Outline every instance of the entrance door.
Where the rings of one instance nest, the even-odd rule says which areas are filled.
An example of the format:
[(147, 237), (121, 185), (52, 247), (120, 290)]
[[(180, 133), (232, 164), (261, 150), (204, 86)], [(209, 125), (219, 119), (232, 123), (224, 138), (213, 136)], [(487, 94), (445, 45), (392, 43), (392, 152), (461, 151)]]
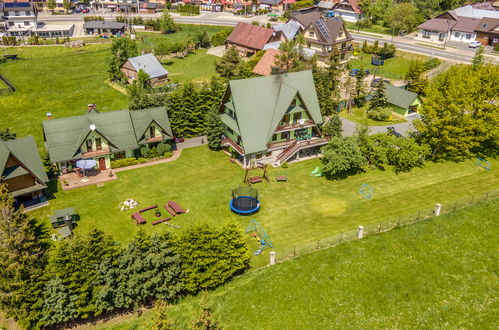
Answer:
[(100, 158), (98, 159), (99, 167), (99, 168), (101, 171), (106, 170), (106, 163), (105, 158)]

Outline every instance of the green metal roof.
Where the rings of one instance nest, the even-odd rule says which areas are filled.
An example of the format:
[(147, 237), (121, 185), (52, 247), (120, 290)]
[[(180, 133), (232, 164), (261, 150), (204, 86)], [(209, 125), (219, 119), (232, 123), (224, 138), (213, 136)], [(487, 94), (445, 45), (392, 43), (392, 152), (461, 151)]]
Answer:
[[(35, 142), (33, 136), (28, 136), (7, 141), (0, 141), (0, 174), (6, 179), (14, 178), (25, 174), (30, 173), (38, 179), (41, 188), (32, 191), (36, 191), (47, 187), (43, 184), (49, 181), (42, 162)], [(7, 161), (11, 155), (22, 165), (16, 166), (6, 168)]]
[(223, 123), (224, 123), (235, 132), (239, 135), (240, 135), (240, 131), (237, 123), (234, 119), (225, 113), (224, 112), (221, 116), (221, 119)]
[(37, 182), (36, 181), (35, 185), (27, 187), (23, 189), (18, 190), (11, 192), (12, 196), (15, 197), (21, 196), (27, 194), (34, 192), (39, 191), (48, 187), (44, 184), (41, 184)]
[(90, 126), (95, 124), (95, 131), (109, 142), (111, 152), (131, 150), (139, 148), (139, 144), (144, 143), (146, 130), (154, 122), (163, 129), (163, 133), (172, 138), (172, 133), (166, 107), (158, 107), (135, 111), (123, 110), (105, 112), (89, 111), (82, 115), (57, 119), (46, 120), (42, 122), (44, 134), (45, 142), (51, 161), (56, 162), (81, 158), (81, 153), (80, 148), (83, 143), (92, 130)]
[(385, 84), (385, 88), (387, 99), (389, 103), (405, 109), (409, 109), (409, 108), (418, 97), (418, 94), (407, 90), (401, 87), (396, 87), (390, 84)]
[(303, 107), (307, 110), (316, 124), (322, 124), (323, 120), (321, 115), (311, 70), (297, 72), (231, 81), (228, 88), (232, 97), (241, 138), (246, 154), (267, 150), (267, 145), (279, 123), (288, 110), (293, 99), (298, 95), (303, 102)]

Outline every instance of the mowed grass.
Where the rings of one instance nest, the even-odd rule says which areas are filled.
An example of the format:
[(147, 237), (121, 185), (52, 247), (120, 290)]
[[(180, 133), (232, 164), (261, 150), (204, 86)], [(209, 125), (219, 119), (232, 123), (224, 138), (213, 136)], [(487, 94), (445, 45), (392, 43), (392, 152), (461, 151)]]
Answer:
[[(249, 273), (208, 294), (216, 317), (224, 328), (235, 329), (435, 329), (441, 328), (488, 329), (497, 328), (497, 308), (499, 289), (497, 248), (499, 199), (412, 225), (314, 253), (272, 267)], [(199, 309), (199, 297), (188, 297), (171, 307), (171, 318), (179, 329), (188, 328)], [(97, 329), (146, 329), (150, 324), (152, 312), (148, 311), (141, 317), (131, 316), (125, 321), (112, 320), (108, 323), (97, 325)]]
[(16, 61), (8, 61), (0, 66), (0, 73), (6, 77), (16, 88), (16, 92), (6, 95), (0, 95), (0, 127), (8, 127), (20, 136), (33, 135), (40, 148), (43, 143), (41, 122), (46, 119), (46, 113), (51, 111), (53, 118), (59, 118), (81, 114), (85, 112), (89, 103), (95, 103), (100, 111), (116, 110), (126, 108), (128, 102), (126, 96), (110, 87), (105, 82), (108, 77), (106, 70), (106, 59), (109, 55), (109, 44), (90, 45), (80, 48), (67, 48), (58, 46), (11, 48), (6, 52), (19, 54), (21, 59)]
[(344, 110), (339, 113), (340, 116), (360, 124), (363, 124), (369, 126), (380, 126), (389, 125), (406, 122), (406, 121), (402, 116), (392, 113), (391, 120), (385, 121), (376, 121), (372, 119), (367, 117), (367, 106), (360, 108), (351, 108), (351, 114), (348, 113), (348, 110)]
[(192, 54), (187, 55), (185, 58), (174, 58), (162, 61), (163, 66), (169, 71), (169, 80), (174, 81), (181, 82), (189, 80), (195, 82), (199, 82), (208, 80), (216, 74), (215, 69), (215, 61), (220, 58), (213, 55), (207, 54), (207, 49), (198, 49)]
[[(236, 221), (243, 230), (252, 218), (260, 222), (269, 234), (275, 249), (281, 255), (288, 255), (293, 248), (338, 234), (354, 230), (360, 225), (368, 226), (433, 207), (437, 203), (448, 203), (465, 197), (499, 188), (499, 161), (492, 159), (492, 170), (488, 171), (475, 166), (473, 161), (458, 163), (427, 163), (426, 167), (402, 174), (395, 174), (390, 170), (385, 171), (373, 170), (339, 181), (331, 181), (311, 176), (310, 172), (321, 163), (318, 159), (292, 164), (286, 169), (270, 169), (270, 176), (288, 175), (288, 182), (263, 182), (254, 186), (260, 191), (261, 211), (250, 217), (238, 216), (230, 212), (228, 204), (231, 198), (231, 190), (242, 184), (244, 172), (238, 165), (230, 163), (226, 153), (209, 151), (206, 146), (183, 150), (180, 158), (172, 162), (118, 173), (118, 180), (106, 183), (103, 187), (90, 186), (57, 193), (48, 206), (31, 213), (48, 224), (48, 216), (58, 209), (74, 206), (81, 218), (75, 233), (98, 228), (113, 236), (115, 240), (123, 242), (128, 240), (141, 228), (149, 232), (164, 230), (176, 230), (164, 225), (152, 226), (151, 222), (156, 219), (151, 211), (145, 213), (148, 224), (138, 227), (130, 217), (133, 211), (155, 204), (161, 206), (169, 200), (177, 201), (182, 207), (190, 209), (190, 213), (175, 217), (171, 222), (184, 228), (195, 223), (206, 222), (216, 224), (226, 221)], [(139, 207), (132, 211), (119, 211), (119, 203), (131, 197), (141, 202)], [(357, 193), (364, 182), (374, 187), (374, 198), (368, 201)], [(253, 266), (262, 266), (268, 262), (267, 251), (263, 256), (254, 257)], [(258, 249), (257, 242), (247, 235), (252, 251)], [(261, 171), (254, 170), (249, 175), (262, 175)]]
[[(381, 76), (388, 79), (394, 79), (399, 80), (403, 79), (413, 61), (425, 61), (430, 58), (426, 56), (399, 51), (396, 51), (396, 55), (392, 58), (385, 60), (383, 66), (375, 66), (371, 64), (372, 55), (360, 52), (357, 58), (352, 58), (349, 62), (349, 67), (352, 69), (356, 68), (359, 69), (362, 67), (369, 70), (371, 74), (375, 74), (377, 77)], [(380, 44), (380, 48), (384, 45)]]

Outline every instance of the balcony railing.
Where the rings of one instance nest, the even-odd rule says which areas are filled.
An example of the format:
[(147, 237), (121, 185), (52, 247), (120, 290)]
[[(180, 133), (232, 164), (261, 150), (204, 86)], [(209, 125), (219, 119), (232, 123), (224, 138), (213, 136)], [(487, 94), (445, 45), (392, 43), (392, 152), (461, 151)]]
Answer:
[(82, 158), (90, 158), (105, 155), (111, 153), (109, 148), (107, 148), (105, 149), (98, 150), (92, 151), (88, 151), (84, 153), (82, 153)]
[(229, 138), (225, 138), (227, 139), (223, 139), (221, 143), (222, 146), (230, 146), (236, 150), (239, 154), (243, 156), (244, 154), (244, 149), (236, 143), (236, 142)]
[(276, 128), (276, 132), (284, 131), (288, 131), (296, 129), (305, 128), (312, 126), (314, 126), (314, 121), (309, 119), (304, 121), (303, 125), (297, 122), (292, 122), (294, 123), (284, 125), (280, 125)]

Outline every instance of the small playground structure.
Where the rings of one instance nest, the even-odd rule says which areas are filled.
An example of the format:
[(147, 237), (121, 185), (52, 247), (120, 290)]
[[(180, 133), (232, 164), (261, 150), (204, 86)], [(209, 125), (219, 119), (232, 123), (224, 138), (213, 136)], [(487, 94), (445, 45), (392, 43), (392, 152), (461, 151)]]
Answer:
[(483, 168), (488, 171), (490, 171), (491, 167), (491, 165), (490, 161), (486, 160), (482, 158), (478, 157), (475, 163), (476, 166)]
[(373, 55), (371, 59), (371, 64), (376, 66), (380, 66), (384, 65), (384, 59), (376, 55)]
[(250, 186), (240, 186), (236, 189), (232, 190), (232, 199), (230, 202), (230, 209), (235, 213), (239, 215), (248, 215), (256, 213), (260, 208), (260, 203), (258, 197), (258, 190), (253, 188)]
[(363, 183), (365, 184), (362, 184), (359, 190), (359, 194), (366, 199), (370, 200), (371, 199), (373, 198), (374, 194), (374, 188), (372, 188), (369, 184)]
[(0, 88), (0, 93), (13, 92), (15, 92), (16, 89), (15, 88), (4, 76), (0, 74), (0, 81), (4, 81), (2, 82), (8, 87), (4, 88)]
[(253, 237), (255, 237), (258, 241), (260, 245), (260, 248), (253, 253), (256, 255), (260, 255), (263, 251), (265, 249), (270, 247), (272, 249), (273, 245), (270, 239), (270, 238), (262, 226), (254, 219), (252, 219), (247, 227), (245, 231), (245, 233), (253, 233)]
[[(247, 168), (245, 172), (245, 176), (243, 182), (249, 185), (261, 182), (262, 182), (264, 178), (267, 182), (270, 182), (270, 179), (267, 168), (267, 164), (265, 164), (257, 163), (256, 167), (251, 168)], [(262, 176), (250, 176), (250, 173), (255, 170), (259, 170), (261, 169), (263, 171)]]
[(323, 176), (323, 170), (319, 167), (317, 167), (310, 173), (312, 176), (319, 177)]

